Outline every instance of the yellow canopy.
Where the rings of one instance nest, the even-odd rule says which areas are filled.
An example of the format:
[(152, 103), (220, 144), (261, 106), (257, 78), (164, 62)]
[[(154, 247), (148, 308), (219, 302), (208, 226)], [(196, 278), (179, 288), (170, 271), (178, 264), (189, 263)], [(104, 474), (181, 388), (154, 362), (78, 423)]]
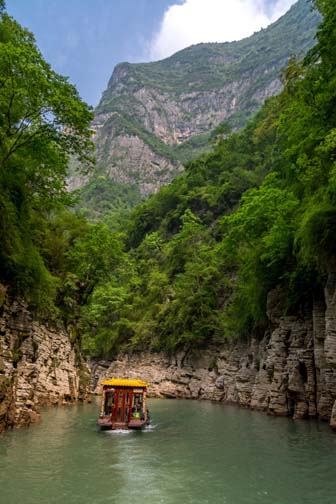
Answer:
[(141, 387), (141, 388), (150, 386), (148, 385), (150, 384), (139, 379), (130, 379), (110, 378), (112, 379), (102, 381), (101, 384), (103, 385), (121, 387)]

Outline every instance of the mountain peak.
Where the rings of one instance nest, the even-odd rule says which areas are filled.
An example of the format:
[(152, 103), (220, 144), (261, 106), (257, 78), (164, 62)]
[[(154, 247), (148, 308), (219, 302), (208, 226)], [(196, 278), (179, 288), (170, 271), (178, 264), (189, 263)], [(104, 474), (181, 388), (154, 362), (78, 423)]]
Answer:
[(146, 63), (122, 63), (116, 66), (108, 85), (96, 110), (95, 120), (98, 167), (100, 171), (119, 182), (137, 184), (144, 196), (154, 192), (162, 185), (169, 182), (183, 169), (182, 164), (207, 148), (210, 132), (223, 122), (228, 122), (233, 129), (240, 129), (259, 110), (265, 99), (281, 91), (280, 73), (293, 54), (302, 55), (313, 46), (316, 29), (320, 17), (305, 0), (300, 0), (283, 16), (268, 27), (243, 40), (229, 43), (201, 43), (186, 48), (163, 60)]

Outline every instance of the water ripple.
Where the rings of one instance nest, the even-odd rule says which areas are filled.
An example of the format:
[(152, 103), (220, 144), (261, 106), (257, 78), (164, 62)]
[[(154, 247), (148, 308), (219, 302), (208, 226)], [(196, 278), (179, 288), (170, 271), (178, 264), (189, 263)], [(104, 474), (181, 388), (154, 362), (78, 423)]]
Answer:
[(153, 423), (143, 431), (98, 431), (96, 424), (99, 409), (97, 404), (46, 410), (43, 424), (25, 430), (10, 432), (0, 438), (0, 504), (114, 504), (133, 501), (139, 504), (207, 504), (335, 504), (336, 482), (334, 477), (336, 466), (336, 438), (326, 425), (314, 422), (294, 422), (288, 419), (268, 417), (260, 413), (208, 402), (174, 401), (151, 400), (150, 406)]

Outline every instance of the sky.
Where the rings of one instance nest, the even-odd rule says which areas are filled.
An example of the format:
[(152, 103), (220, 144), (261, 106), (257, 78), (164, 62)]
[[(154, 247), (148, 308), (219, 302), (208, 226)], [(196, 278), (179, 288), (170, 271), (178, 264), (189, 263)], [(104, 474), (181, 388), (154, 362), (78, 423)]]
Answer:
[(56, 71), (65, 76), (76, 86), (82, 98), (93, 106), (97, 105), (116, 64), (126, 61), (131, 62), (146, 62), (164, 58), (185, 47), (202, 42), (222, 42), (242, 39), (265, 27), (285, 13), (296, 0), (6, 0), (7, 12), (22, 25), (34, 33), (37, 44), (43, 55)]

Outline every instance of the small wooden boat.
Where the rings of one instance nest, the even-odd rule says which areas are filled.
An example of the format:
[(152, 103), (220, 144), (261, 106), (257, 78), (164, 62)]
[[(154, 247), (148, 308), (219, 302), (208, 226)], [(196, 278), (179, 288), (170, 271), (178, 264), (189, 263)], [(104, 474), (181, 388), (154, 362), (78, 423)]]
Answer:
[(148, 425), (150, 420), (148, 410), (146, 406), (146, 392), (149, 384), (139, 379), (125, 379), (113, 378), (100, 382), (103, 386), (100, 415), (98, 421), (98, 425), (103, 429), (141, 429)]

